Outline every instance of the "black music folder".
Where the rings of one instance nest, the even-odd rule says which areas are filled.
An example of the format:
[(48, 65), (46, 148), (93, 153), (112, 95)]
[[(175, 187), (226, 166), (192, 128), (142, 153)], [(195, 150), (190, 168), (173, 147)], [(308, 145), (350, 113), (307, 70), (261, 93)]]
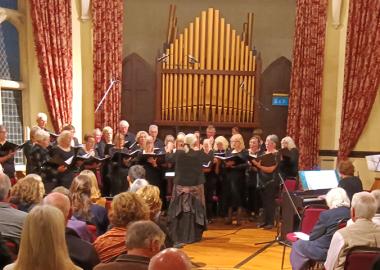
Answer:
[(13, 152), (19, 150), (23, 148), (27, 142), (24, 143), (20, 145), (18, 144), (7, 141), (2, 145), (0, 147), (0, 151), (5, 152)]

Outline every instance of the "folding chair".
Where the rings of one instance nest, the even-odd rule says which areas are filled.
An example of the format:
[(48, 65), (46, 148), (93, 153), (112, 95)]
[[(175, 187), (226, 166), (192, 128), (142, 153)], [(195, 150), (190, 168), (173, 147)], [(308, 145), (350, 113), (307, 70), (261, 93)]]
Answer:
[(349, 250), (347, 255), (344, 267), (344, 270), (354, 270), (361, 269), (363, 270), (372, 269), (373, 265), (380, 255), (380, 248), (374, 247), (359, 246), (353, 248)]

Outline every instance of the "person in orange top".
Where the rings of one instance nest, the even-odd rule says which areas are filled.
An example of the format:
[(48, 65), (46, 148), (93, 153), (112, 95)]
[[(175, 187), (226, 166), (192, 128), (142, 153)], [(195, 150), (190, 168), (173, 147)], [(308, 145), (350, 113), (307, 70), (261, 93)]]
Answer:
[(104, 234), (98, 237), (93, 244), (97, 252), (102, 263), (106, 263), (114, 260), (118, 256), (127, 252), (125, 241), (127, 230), (127, 226), (130, 222), (142, 220), (149, 220), (150, 211), (149, 208), (139, 195), (131, 192), (123, 192), (114, 197), (111, 207), (111, 210), (109, 216), (110, 221), (113, 227)]

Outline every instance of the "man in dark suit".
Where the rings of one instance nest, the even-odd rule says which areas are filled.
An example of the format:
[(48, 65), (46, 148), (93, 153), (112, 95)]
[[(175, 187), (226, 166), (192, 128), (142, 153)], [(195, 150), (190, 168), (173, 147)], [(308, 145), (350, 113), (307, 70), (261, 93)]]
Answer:
[(290, 257), (292, 268), (294, 270), (306, 269), (310, 260), (321, 261), (326, 260), (327, 254), (330, 244), (333, 235), (338, 228), (339, 221), (350, 218), (350, 202), (346, 193), (342, 188), (334, 188), (327, 193), (326, 198), (326, 202), (330, 209), (322, 212), (319, 217), (319, 219), (313, 229), (309, 237), (309, 241), (301, 240), (296, 241), (293, 245)]
[[(79, 236), (73, 229), (66, 227), (66, 242), (71, 260), (75, 263), (74, 264), (80, 267), (84, 270), (92, 270), (94, 266), (100, 263), (99, 258), (93, 246), (88, 242), (82, 240)], [(47, 195), (43, 200), (43, 204), (50, 205), (56, 207), (61, 210), (64, 215), (66, 222), (70, 219), (71, 215), (71, 210), (70, 201), (68, 197), (58, 192), (54, 192)]]
[(125, 147), (130, 148), (133, 144), (134, 146), (135, 140), (135, 136), (133, 133), (129, 132), (128, 133), (129, 127), (129, 123), (125, 120), (121, 120), (123, 121), (120, 121), (118, 129), (119, 133), (123, 134), (125, 137)]
[(158, 253), (164, 243), (165, 235), (155, 223), (151, 221), (137, 221), (128, 225), (126, 237), (126, 245), (128, 250), (128, 254), (123, 254), (117, 257), (115, 261), (104, 264), (100, 264), (93, 269), (98, 270), (148, 270), (150, 259), (152, 257)]

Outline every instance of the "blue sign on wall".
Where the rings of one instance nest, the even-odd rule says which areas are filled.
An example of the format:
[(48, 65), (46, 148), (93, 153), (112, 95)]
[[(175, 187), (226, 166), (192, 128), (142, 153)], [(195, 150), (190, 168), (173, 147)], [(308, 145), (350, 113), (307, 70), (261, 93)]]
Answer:
[(288, 106), (289, 102), (289, 100), (288, 96), (273, 96), (272, 99), (272, 105), (275, 106)]

